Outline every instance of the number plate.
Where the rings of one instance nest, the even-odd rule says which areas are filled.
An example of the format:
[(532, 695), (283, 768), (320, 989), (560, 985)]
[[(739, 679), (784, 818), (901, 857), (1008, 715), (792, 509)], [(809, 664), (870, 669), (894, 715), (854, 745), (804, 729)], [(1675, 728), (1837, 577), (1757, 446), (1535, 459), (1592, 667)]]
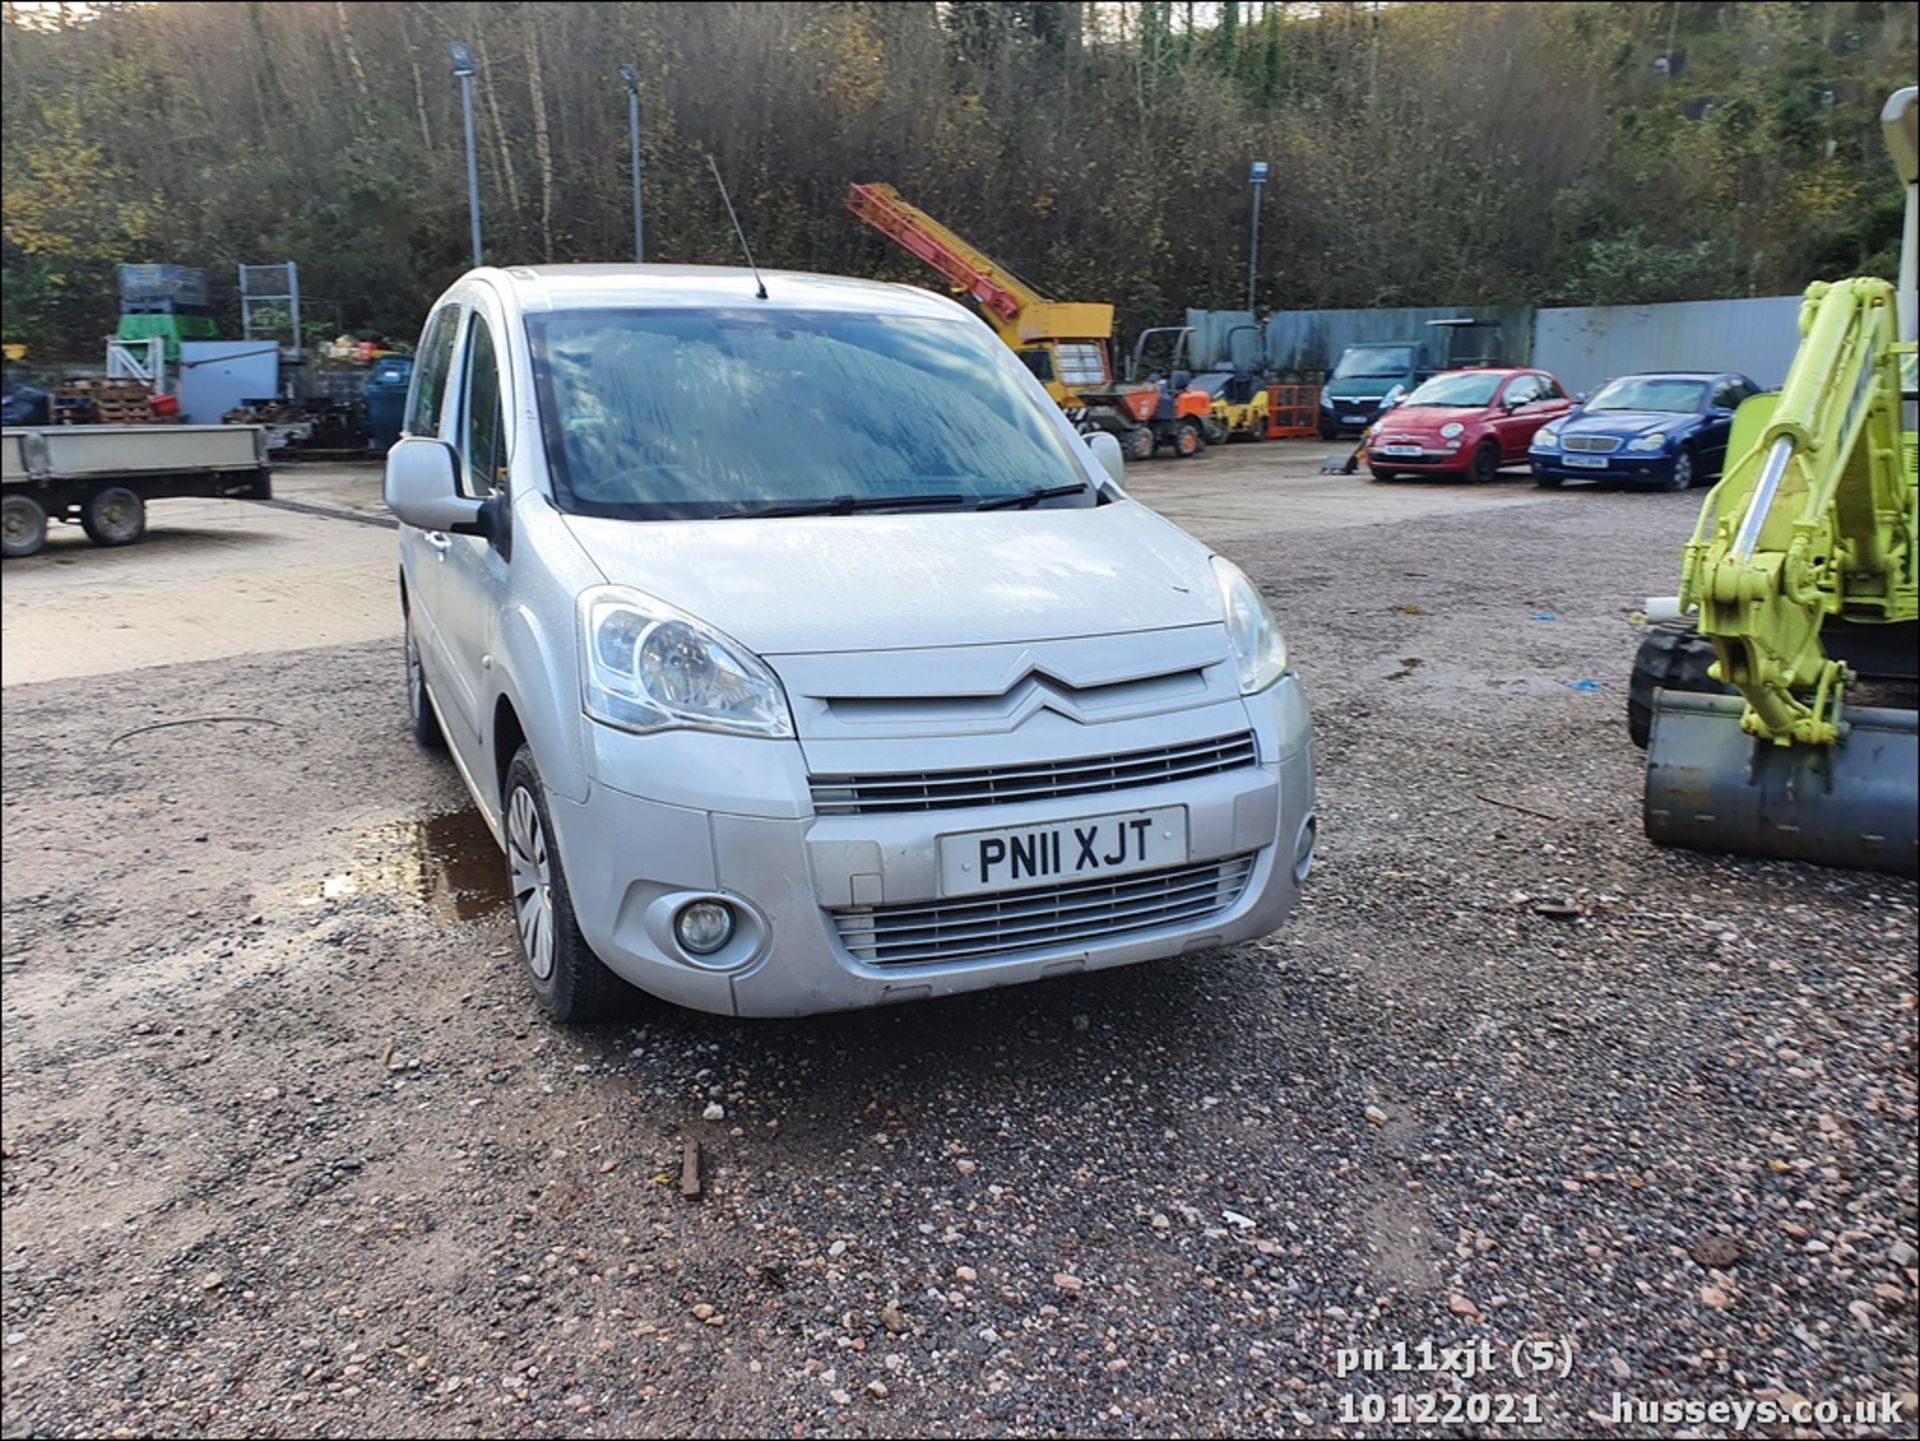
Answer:
[(944, 835), (937, 839), (942, 896), (971, 894), (1103, 878), (1180, 864), (1188, 859), (1187, 808), (1175, 806), (1027, 826)]
[(1602, 469), (1607, 467), (1607, 457), (1601, 456), (1568, 453), (1563, 456), (1564, 463), (1570, 467), (1581, 468)]
[(1366, 423), (1367, 417), (1360, 414), (1343, 414), (1340, 418), (1342, 424), (1362, 424)]
[(1417, 445), (1387, 445), (1378, 447), (1381, 454), (1396, 457), (1419, 457), (1424, 453), (1422, 448)]

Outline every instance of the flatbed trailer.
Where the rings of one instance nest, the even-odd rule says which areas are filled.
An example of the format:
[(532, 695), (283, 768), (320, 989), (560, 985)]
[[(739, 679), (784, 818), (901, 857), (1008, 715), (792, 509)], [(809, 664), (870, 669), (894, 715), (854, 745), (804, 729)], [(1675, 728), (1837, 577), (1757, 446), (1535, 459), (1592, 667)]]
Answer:
[(264, 427), (246, 425), (101, 425), (5, 428), (0, 453), (0, 503), (3, 507), (4, 556), (27, 557), (42, 549), (50, 520), (80, 523), (96, 545), (130, 545), (144, 534), (147, 501), (175, 497), (271, 499), (271, 478)]

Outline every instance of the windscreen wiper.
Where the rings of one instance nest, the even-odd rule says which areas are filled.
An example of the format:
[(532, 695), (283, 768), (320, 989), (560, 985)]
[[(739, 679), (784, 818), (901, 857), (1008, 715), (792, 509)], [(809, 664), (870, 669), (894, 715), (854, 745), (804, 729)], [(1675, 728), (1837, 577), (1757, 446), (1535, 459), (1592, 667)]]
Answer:
[(917, 507), (956, 506), (964, 504), (966, 497), (956, 493), (890, 496), (863, 496), (843, 495), (827, 501), (753, 508), (721, 513), (716, 519), (742, 519), (816, 515), (848, 515), (862, 511)]
[(1084, 483), (1035, 488), (1019, 494), (991, 498), (980, 502), (973, 507), (976, 511), (982, 511), (1007, 508), (1028, 508), (1043, 500), (1082, 493), (1087, 488)]

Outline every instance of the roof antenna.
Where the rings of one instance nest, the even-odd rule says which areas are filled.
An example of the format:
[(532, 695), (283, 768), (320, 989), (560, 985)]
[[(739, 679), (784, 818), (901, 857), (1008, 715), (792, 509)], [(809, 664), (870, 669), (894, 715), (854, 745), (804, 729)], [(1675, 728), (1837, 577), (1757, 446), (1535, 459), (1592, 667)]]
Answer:
[(728, 192), (713, 156), (709, 154), (709, 164), (735, 230), (748, 264), (754, 275), (757, 287), (757, 299), (768, 300), (768, 293), (753, 258), (745, 235), (732, 205)]

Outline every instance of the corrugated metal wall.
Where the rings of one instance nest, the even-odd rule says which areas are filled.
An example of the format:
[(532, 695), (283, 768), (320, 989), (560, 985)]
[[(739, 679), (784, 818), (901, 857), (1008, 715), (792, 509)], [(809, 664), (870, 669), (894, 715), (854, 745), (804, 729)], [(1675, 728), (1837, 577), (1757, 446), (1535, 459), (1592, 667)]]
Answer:
[[(1427, 325), (1430, 320), (1454, 318), (1496, 319), (1500, 325), (1498, 352), (1504, 358), (1517, 363), (1530, 353), (1532, 310), (1525, 307), (1431, 307), (1366, 310), (1312, 310), (1276, 313), (1266, 322), (1267, 360), (1276, 371), (1312, 378), (1330, 369), (1348, 345), (1411, 340), (1425, 342), (1435, 365), (1449, 362), (1448, 337)], [(1460, 337), (1461, 359), (1480, 357), (1489, 339), (1485, 332), (1469, 332)]]
[[(1193, 328), (1192, 345), (1195, 370), (1230, 369), (1241, 364), (1252, 369), (1264, 368), (1264, 359), (1259, 355), (1260, 333), (1254, 313), (1249, 311), (1211, 311), (1189, 308), (1186, 313), (1186, 324)], [(1237, 327), (1254, 327), (1236, 332)]]
[[(1426, 341), (1435, 364), (1448, 363), (1447, 337), (1428, 327), (1427, 321), (1460, 317), (1496, 320), (1500, 323), (1500, 353), (1511, 363), (1529, 363), (1551, 371), (1573, 392), (1590, 391), (1617, 375), (1654, 370), (1739, 370), (1769, 389), (1781, 385), (1798, 343), (1799, 295), (1636, 306), (1532, 309), (1521, 307), (1442, 307), (1363, 310), (1312, 310), (1276, 313), (1265, 322), (1265, 364), (1277, 373), (1311, 379), (1324, 374), (1349, 345), (1414, 339)], [(1249, 312), (1188, 309), (1186, 323), (1193, 328), (1194, 368), (1253, 363), (1251, 331), (1231, 335), (1232, 356), (1227, 355), (1229, 333), (1253, 320)], [(1478, 353), (1484, 334), (1462, 335), (1456, 361)]]
[(1768, 389), (1782, 384), (1798, 343), (1799, 295), (1635, 306), (1551, 308), (1537, 311), (1532, 363), (1554, 373), (1571, 392), (1588, 392), (1614, 376), (1648, 370), (1729, 370), (1742, 372)]

